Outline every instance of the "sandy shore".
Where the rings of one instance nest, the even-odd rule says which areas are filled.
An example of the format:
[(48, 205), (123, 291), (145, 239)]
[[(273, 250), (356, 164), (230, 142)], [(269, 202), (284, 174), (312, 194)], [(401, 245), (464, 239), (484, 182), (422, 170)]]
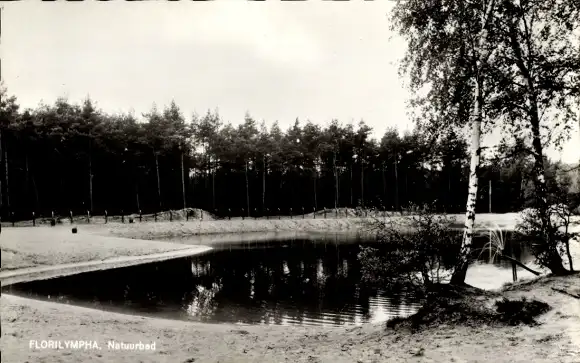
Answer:
[[(134, 223), (83, 224), (82, 229), (89, 233), (110, 235), (129, 238), (140, 238), (147, 239), (202, 235), (209, 235), (233, 233), (270, 232), (292, 231), (297, 232), (359, 232), (368, 229), (368, 223), (375, 219), (369, 218), (328, 218), (296, 217), (292, 219), (287, 218), (281, 219), (262, 219), (199, 221), (173, 221)], [(518, 214), (514, 213), (507, 214), (487, 214), (478, 215), (476, 227), (481, 228), (493, 227), (497, 226), (504, 229), (513, 229), (518, 219)], [(448, 216), (461, 228), (464, 216), (458, 214)], [(400, 215), (386, 218), (401, 219)]]
[(192, 248), (181, 244), (135, 239), (122, 238), (110, 236), (101, 236), (94, 233), (87, 233), (80, 228), (78, 234), (72, 234), (69, 227), (22, 227), (20, 228), (6, 228), (2, 230), (0, 247), (2, 252), (1, 257), (1, 272), (20, 269), (43, 266), (50, 266), (90, 261), (101, 261), (122, 256), (142, 256)]
[[(385, 330), (384, 325), (368, 325), (349, 329), (338, 327), (331, 328), (220, 325), (185, 322), (132, 316), (6, 295), (1, 296), (2, 341), (2, 361), (11, 362), (232, 362), (476, 362), (580, 363), (580, 304), (578, 300), (553, 290), (552, 287), (571, 289), (580, 287), (580, 275), (560, 278), (543, 278), (534, 284), (520, 284), (502, 294), (507, 297), (522, 297), (535, 298), (549, 303), (554, 309), (539, 318), (541, 326), (489, 327), (442, 326), (413, 334), (405, 331)], [(185, 234), (196, 222), (160, 222), (137, 224), (83, 225), (76, 236), (66, 227), (2, 228), (2, 267), (7, 263), (12, 269), (105, 259), (123, 256), (139, 256), (191, 248), (187, 245), (112, 237), (117, 236), (137, 238)], [(266, 221), (273, 231), (293, 231), (325, 226), (331, 229), (340, 223), (347, 231), (357, 220), (317, 220), (318, 226), (296, 220)], [(96, 341), (101, 350), (58, 350), (30, 348), (30, 340), (59, 340), (79, 340)], [(247, 221), (238, 221), (236, 225), (227, 221), (212, 221), (199, 228), (211, 233), (222, 233), (234, 230), (248, 232)], [(121, 351), (108, 349), (107, 342), (111, 340), (124, 343), (155, 342), (156, 351)], [(500, 218), (489, 218), (486, 223), (513, 223), (504, 215)], [(5, 257), (5, 250), (14, 255)]]
[[(576, 363), (580, 361), (580, 305), (577, 300), (552, 290), (552, 287), (571, 288), (580, 286), (580, 275), (570, 277), (545, 279), (533, 285), (523, 285), (505, 293), (507, 297), (533, 297), (549, 303), (555, 308), (539, 318), (542, 325), (534, 327), (486, 327), (443, 326), (413, 334), (406, 331), (386, 330), (383, 325), (369, 325), (352, 328), (311, 328), (299, 327), (214, 325), (138, 317), (4, 295), (1, 299), (2, 327), (2, 360), (8, 362), (204, 362), (441, 362), (551, 363), (555, 362)], [(58, 350), (30, 348), (30, 340), (70, 340), (74, 339), (96, 341), (100, 349), (86, 350)], [(128, 343), (142, 342), (146, 343), (155, 342), (156, 351), (122, 351), (107, 349), (110, 340)]]

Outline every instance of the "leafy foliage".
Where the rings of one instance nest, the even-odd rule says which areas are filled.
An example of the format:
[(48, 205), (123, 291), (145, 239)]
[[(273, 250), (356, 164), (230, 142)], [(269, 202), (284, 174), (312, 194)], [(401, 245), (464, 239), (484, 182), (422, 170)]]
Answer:
[[(563, 203), (551, 205), (547, 211), (547, 216), (539, 215), (543, 212), (537, 208), (529, 208), (521, 213), (522, 221), (518, 224), (517, 229), (520, 233), (530, 237), (535, 243), (532, 244), (532, 251), (536, 259), (539, 264), (552, 270), (554, 261), (562, 261), (562, 256), (566, 256), (569, 270), (574, 271), (573, 261), (570, 250), (570, 243), (577, 243), (580, 233), (570, 231), (571, 222), (570, 218), (572, 214), (570, 207)], [(548, 224), (544, 225), (542, 220), (548, 220)]]
[(414, 208), (414, 213), (408, 216), (394, 217), (383, 220), (378, 219), (370, 226), (371, 230), (376, 232), (380, 244), (376, 247), (364, 247), (359, 255), (365, 281), (385, 286), (394, 285), (402, 285), (424, 293), (430, 289), (432, 285), (441, 283), (447, 280), (457, 262), (458, 249), (461, 241), (461, 234), (451, 228), (451, 220), (444, 215), (436, 215), (426, 207), (424, 208)]

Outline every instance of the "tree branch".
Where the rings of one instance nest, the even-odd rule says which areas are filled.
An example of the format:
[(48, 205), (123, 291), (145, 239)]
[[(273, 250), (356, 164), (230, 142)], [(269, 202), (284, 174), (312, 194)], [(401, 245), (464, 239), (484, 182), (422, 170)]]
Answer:
[(519, 261), (509, 256), (503, 254), (499, 255), (503, 258), (507, 259), (526, 270), (538, 276), (540, 275), (540, 273), (531, 269)]
[(557, 292), (559, 292), (566, 295), (570, 296), (577, 299), (580, 299), (580, 295), (573, 294), (565, 290), (557, 288), (552, 287), (551, 289)]

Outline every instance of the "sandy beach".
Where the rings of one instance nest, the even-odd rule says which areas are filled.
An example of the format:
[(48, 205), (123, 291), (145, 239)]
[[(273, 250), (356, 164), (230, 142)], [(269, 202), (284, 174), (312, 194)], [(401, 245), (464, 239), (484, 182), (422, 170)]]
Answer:
[[(549, 303), (554, 309), (540, 317), (541, 326), (489, 327), (441, 326), (413, 334), (407, 331), (387, 330), (384, 325), (368, 325), (352, 328), (326, 328), (271, 326), (253, 326), (202, 324), (140, 317), (100, 311), (50, 302), (37, 301), (3, 294), (1, 301), (2, 323), (2, 360), (8, 362), (198, 362), (437, 362), (487, 362), (510, 363), (519, 362), (550, 363), (554, 362), (575, 363), (580, 362), (580, 305), (577, 300), (552, 290), (551, 287), (568, 288), (580, 286), (580, 279), (578, 275), (573, 277), (546, 279), (533, 285), (526, 285), (504, 293), (509, 297), (533, 297)], [(31, 349), (30, 340), (55, 340), (62, 341), (74, 339), (96, 341), (101, 349), (73, 350)], [(108, 349), (107, 344), (110, 340), (127, 343), (156, 342), (156, 351), (121, 351)]]
[[(551, 305), (553, 309), (538, 318), (539, 326), (461, 326), (444, 325), (414, 333), (386, 328), (384, 324), (370, 324), (352, 328), (330, 327), (247, 326), (231, 324), (207, 324), (142, 317), (102, 311), (47, 301), (34, 300), (5, 294), (1, 297), (2, 334), (1, 345), (3, 362), (112, 362), (403, 362), (552, 362), (580, 363), (580, 302), (551, 288), (572, 290), (580, 287), (580, 274), (566, 277), (543, 277), (533, 283), (518, 283), (501, 292), (501, 297), (538, 299)], [(23, 269), (52, 267), (132, 256), (144, 258), (152, 254), (180, 251), (197, 246), (151, 241), (154, 237), (184, 235), (196, 227), (195, 222), (157, 222), (159, 223), (90, 225), (79, 227), (79, 234), (73, 235), (69, 227), (2, 228), (2, 274)], [(316, 220), (317, 225), (299, 220), (262, 221), (265, 231), (319, 230), (334, 229), (339, 225), (347, 230), (361, 222), (338, 220)], [(257, 229), (256, 224), (247, 229), (245, 221), (211, 221), (199, 228), (208, 234)], [(42, 340), (58, 341), (81, 340), (91, 342), (92, 349), (73, 350), (35, 349)], [(109, 342), (138, 343), (155, 343), (155, 351), (109, 350)], [(509, 217), (489, 217), (486, 223), (509, 222)], [(487, 303), (492, 304), (500, 297), (489, 298)]]

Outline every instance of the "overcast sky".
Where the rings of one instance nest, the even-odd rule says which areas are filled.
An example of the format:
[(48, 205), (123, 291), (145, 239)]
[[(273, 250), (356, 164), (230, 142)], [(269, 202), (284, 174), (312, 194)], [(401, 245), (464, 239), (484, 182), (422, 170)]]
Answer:
[[(375, 137), (380, 138), (387, 127), (396, 125), (401, 130), (413, 128), (404, 105), (409, 96), (397, 72), (397, 61), (405, 52), (405, 43), (399, 38), (391, 39), (387, 15), (393, 3), (388, 1), (312, 2), (257, 2), (220, 0), (215, 2), (67, 2), (45, 3), (26, 1), (4, 3), (2, 15), (2, 76), (9, 93), (16, 95), (22, 107), (35, 107), (39, 102), (52, 103), (58, 96), (67, 96), (71, 102), (79, 102), (88, 95), (97, 102), (99, 108), (111, 112), (134, 110), (136, 115), (149, 111), (154, 101), (160, 108), (174, 99), (188, 119), (194, 111), (200, 114), (217, 108), (224, 121), (239, 124), (247, 111), (258, 121), (265, 120), (268, 125), (277, 119), (284, 130), (298, 118), (326, 125), (333, 117), (345, 123), (363, 120), (375, 130)], [(580, 160), (579, 137), (576, 124), (573, 138), (562, 155), (566, 163)], [(560, 159), (560, 153), (550, 152), (550, 156)]]

